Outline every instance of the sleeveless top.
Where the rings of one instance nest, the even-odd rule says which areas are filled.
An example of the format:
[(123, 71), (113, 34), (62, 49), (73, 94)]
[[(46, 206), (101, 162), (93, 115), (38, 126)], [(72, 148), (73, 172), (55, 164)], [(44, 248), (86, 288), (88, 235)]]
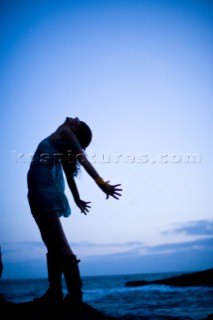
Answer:
[[(75, 146), (71, 145), (70, 142), (59, 140), (52, 140), (48, 137), (40, 142), (33, 156), (27, 176), (28, 193), (27, 195), (31, 211), (34, 216), (36, 215), (56, 212), (60, 218), (60, 216), (68, 217), (71, 213), (71, 209), (67, 198), (65, 194), (65, 184), (62, 165), (62, 161), (66, 160), (65, 157), (71, 156), (71, 151)], [(76, 146), (80, 148), (80, 145)]]

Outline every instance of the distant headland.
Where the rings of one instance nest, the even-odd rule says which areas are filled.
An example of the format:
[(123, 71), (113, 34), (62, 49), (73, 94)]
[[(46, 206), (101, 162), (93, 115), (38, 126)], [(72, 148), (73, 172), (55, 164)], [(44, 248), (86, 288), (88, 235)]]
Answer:
[(125, 285), (127, 287), (133, 287), (149, 285), (154, 284), (159, 284), (173, 286), (185, 287), (190, 286), (213, 286), (213, 268), (202, 271), (196, 272), (183, 274), (178, 276), (170, 277), (152, 281), (139, 280), (126, 282)]

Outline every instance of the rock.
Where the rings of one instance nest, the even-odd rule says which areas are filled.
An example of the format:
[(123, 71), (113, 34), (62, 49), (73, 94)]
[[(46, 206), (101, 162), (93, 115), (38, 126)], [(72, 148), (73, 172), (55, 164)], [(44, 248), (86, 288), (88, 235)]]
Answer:
[(2, 260), (1, 247), (0, 248), (0, 278), (1, 278), (3, 270), (3, 264)]
[(202, 320), (213, 320), (213, 314), (210, 314), (207, 316), (208, 317)]
[(189, 286), (213, 286), (213, 268), (202, 271), (191, 273), (184, 274), (179, 276), (171, 277), (158, 280), (150, 281), (139, 280), (126, 282), (124, 286), (131, 287), (142, 286), (146, 285), (155, 284), (160, 284), (172, 286), (178, 286), (182, 287)]
[[(17, 303), (9, 301), (4, 298), (3, 294), (0, 294), (0, 320), (13, 320), (17, 319), (26, 320), (84, 320), (117, 320), (115, 317), (108, 316), (89, 305), (84, 302), (81, 307), (76, 308), (65, 305), (63, 303), (54, 305), (52, 304), (39, 304), (32, 301), (20, 303)], [(0, 279), (2, 274), (3, 268), (1, 253), (1, 246), (0, 248)]]
[(68, 309), (66, 306), (66, 308), (62, 305), (39, 305), (32, 301), (20, 303), (16, 303), (10, 302), (6, 300), (1, 297), (0, 302), (1, 320), (19, 319), (24, 320), (81, 320), (117, 320), (115, 317), (108, 316), (89, 305), (85, 303), (83, 303), (81, 308), (75, 310), (72, 308)]

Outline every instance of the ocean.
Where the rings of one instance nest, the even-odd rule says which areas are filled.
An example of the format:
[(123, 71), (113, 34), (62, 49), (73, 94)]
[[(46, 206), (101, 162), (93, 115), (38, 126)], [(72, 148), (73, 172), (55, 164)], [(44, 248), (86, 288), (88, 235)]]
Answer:
[[(154, 320), (174, 319), (189, 320), (189, 319), (198, 320), (207, 319), (208, 315), (213, 314), (213, 287), (175, 287), (163, 285), (149, 285), (141, 287), (125, 287), (126, 281), (145, 280), (149, 281), (182, 274), (183, 273), (159, 273), (157, 274), (145, 274), (102, 276), (94, 276), (82, 277), (83, 283), (84, 301), (96, 309), (119, 319), (130, 320), (132, 319), (137, 320), (141, 319)], [(29, 301), (36, 297), (40, 296), (44, 293), (48, 286), (47, 279), (11, 280), (6, 280), (2, 279), (0, 282), (0, 292), (8, 300), (16, 303)], [(64, 282), (63, 287), (64, 293), (66, 293)]]

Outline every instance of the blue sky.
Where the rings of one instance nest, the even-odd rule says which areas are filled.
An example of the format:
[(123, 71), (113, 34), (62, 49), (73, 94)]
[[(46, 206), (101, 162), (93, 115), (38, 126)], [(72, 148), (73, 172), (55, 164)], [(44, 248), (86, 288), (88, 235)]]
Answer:
[(213, 150), (210, 141), (213, 134), (212, 122), (213, 114), (213, 6), (211, 1), (186, 0), (170, 1), (74, 1), (17, 1), (7, 0), (0, 3), (0, 26), (1, 48), (0, 58), (1, 82), (1, 181), (0, 242), (4, 264), (3, 278), (39, 277), (46, 276), (45, 249), (41, 241), (39, 232), (30, 212), (27, 197), (26, 177), (31, 157), (39, 141), (55, 130), (67, 116), (76, 116), (88, 123), (93, 132), (93, 140), (86, 153), (102, 177), (112, 183), (121, 183), (123, 188), (122, 198), (118, 201), (112, 199), (108, 200), (82, 168), (77, 181), (82, 198), (93, 203), (88, 217), (80, 214), (67, 188), (66, 192), (72, 209), (71, 217), (61, 219), (70, 244), (81, 261), (81, 272), (85, 275), (197, 270), (213, 267), (213, 212), (212, 208), (213, 180), (212, 166)]

